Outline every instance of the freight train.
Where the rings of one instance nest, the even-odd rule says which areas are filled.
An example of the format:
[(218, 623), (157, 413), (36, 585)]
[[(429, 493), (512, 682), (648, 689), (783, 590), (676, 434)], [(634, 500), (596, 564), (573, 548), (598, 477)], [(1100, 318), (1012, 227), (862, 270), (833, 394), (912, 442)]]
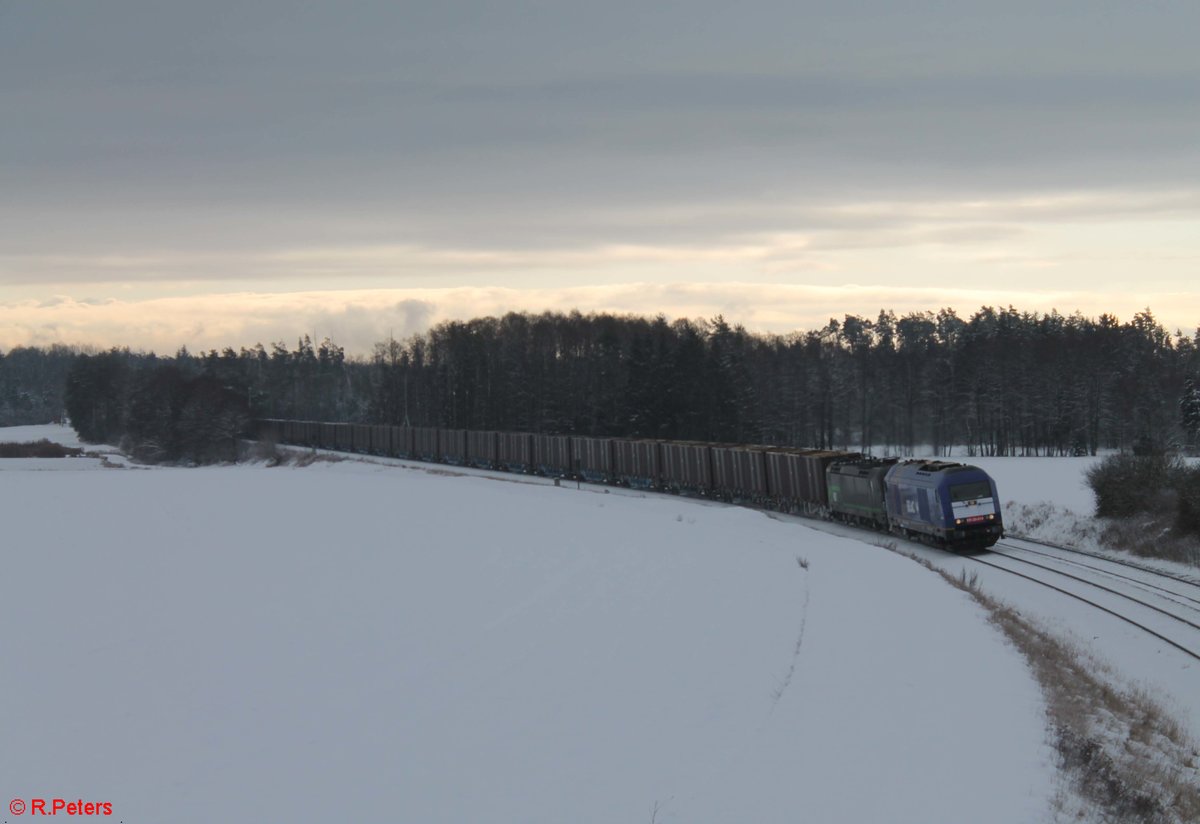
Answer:
[(1004, 535), (1000, 504), (995, 482), (980, 468), (946, 461), (878, 459), (851, 452), (684, 441), (578, 436), (266, 419), (255, 421), (256, 437), (269, 442), (522, 473), (694, 495), (832, 519), (954, 549), (991, 547)]

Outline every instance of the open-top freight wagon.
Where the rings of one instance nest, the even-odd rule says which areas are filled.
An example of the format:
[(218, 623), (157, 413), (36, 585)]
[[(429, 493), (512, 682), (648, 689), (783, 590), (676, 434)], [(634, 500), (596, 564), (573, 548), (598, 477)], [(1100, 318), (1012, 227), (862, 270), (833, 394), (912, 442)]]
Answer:
[(262, 419), (256, 425), (260, 437), (281, 443), (415, 459), (697, 495), (841, 520), (947, 546), (990, 546), (1004, 534), (995, 483), (979, 468), (946, 462), (878, 460), (852, 452), (681, 441), (577, 436)]

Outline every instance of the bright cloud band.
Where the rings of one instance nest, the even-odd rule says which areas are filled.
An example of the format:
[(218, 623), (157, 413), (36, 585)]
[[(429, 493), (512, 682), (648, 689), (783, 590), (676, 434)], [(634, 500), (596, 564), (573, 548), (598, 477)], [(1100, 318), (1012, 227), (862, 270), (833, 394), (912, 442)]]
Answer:
[(81, 301), (69, 297), (0, 303), (0, 348), (58, 343), (133, 347), (169, 353), (184, 345), (194, 350), (247, 346), (281, 340), (293, 345), (298, 336), (330, 337), (354, 353), (367, 353), (377, 341), (418, 333), (441, 321), (520, 311), (567, 311), (663, 314), (670, 318), (723, 316), (754, 331), (781, 333), (818, 328), (831, 318), (853, 313), (873, 318), (881, 308), (901, 314), (951, 307), (965, 318), (983, 305), (1012, 306), (1025, 311), (1118, 315), (1124, 321), (1148, 305), (1167, 328), (1193, 334), (1200, 323), (1200, 294), (975, 290), (848, 285), (825, 287), (746, 282), (660, 284), (639, 282), (599, 286), (527, 289), (488, 287), (232, 293), (130, 300)]

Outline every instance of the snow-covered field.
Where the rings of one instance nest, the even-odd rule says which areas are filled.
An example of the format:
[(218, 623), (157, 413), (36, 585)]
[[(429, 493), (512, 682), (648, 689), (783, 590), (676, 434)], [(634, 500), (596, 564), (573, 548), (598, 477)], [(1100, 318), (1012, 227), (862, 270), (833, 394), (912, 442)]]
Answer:
[(110, 450), (112, 447), (97, 447), (93, 445), (83, 443), (78, 437), (77, 433), (70, 426), (53, 424), (5, 427), (0, 427), (0, 442), (26, 443), (38, 441), (44, 439), (70, 447), (83, 448), (90, 450)]
[(851, 537), (839, 537), (734, 507), (351, 462), (295, 467), (79, 471), (76, 459), (60, 459), (54, 472), (0, 462), (6, 593), (0, 601), (0, 653), (6, 665), (0, 720), (0, 790), (12, 798), (65, 797), (108, 802), (123, 822), (398, 821), (427, 822), (1034, 822), (1048, 820), (1057, 781), (1041, 697), (1025, 663), (968, 597), (911, 561)]
[(1080, 516), (1092, 515), (1095, 506), (1094, 495), (1085, 482), (1086, 470), (1102, 461), (1100, 457), (976, 457), (955, 459), (983, 468), (994, 478), (1004, 502), (1028, 505), (1051, 502)]

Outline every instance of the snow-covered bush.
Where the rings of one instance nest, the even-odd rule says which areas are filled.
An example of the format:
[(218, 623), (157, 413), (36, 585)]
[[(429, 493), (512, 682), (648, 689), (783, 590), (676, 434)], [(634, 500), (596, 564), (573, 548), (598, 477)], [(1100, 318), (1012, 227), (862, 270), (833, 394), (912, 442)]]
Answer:
[(1182, 467), (1177, 457), (1163, 454), (1138, 455), (1118, 454), (1109, 457), (1087, 471), (1086, 478), (1096, 497), (1097, 516), (1122, 518), (1144, 513), (1171, 511), (1174, 500), (1174, 475)]
[(1180, 531), (1195, 535), (1200, 535), (1200, 466), (1180, 466), (1176, 472), (1174, 484), (1177, 495), (1177, 507), (1176, 526)]

